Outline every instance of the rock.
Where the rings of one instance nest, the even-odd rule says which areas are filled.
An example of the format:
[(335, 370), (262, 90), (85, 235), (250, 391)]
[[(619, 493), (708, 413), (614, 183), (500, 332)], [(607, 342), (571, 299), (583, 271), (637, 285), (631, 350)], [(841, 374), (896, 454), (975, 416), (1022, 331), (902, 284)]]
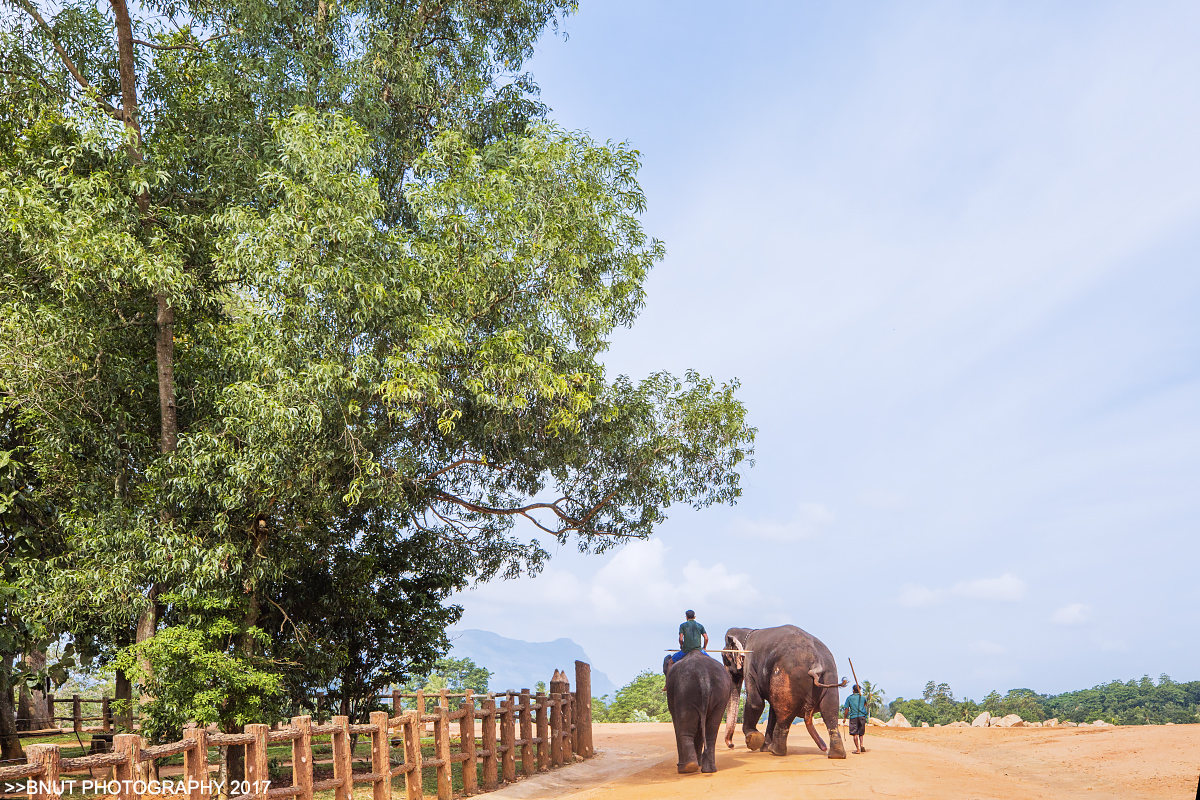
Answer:
[(971, 727), (989, 727), (991, 719), (992, 718), (990, 712), (985, 711), (977, 716), (971, 724), (970, 722)]
[(888, 724), (883, 721), (877, 718), (873, 717), (869, 717), (868, 722), (869, 725), (878, 726), (885, 726)]
[(1110, 726), (1110, 724), (1100, 719), (1096, 719), (1092, 724), (1093, 727), (1105, 727)]
[(1017, 727), (1019, 723), (1023, 723), (1019, 726), (1024, 727), (1023, 722), (1019, 715), (1014, 714), (1010, 714), (997, 721), (993, 721), (993, 726), (1008, 728)]
[(1168, 722), (1164, 724), (1170, 726), (1177, 724), (1173, 722)]
[(922, 728), (926, 728), (930, 727), (928, 722), (922, 722), (921, 725)]
[(1078, 723), (1076, 723), (1072, 721), (1068, 721), (1064, 723), (1061, 724), (1065, 727), (1078, 727)]
[(1028, 722), (1027, 725), (1029, 727), (1039, 727), (1037, 728), (1043, 727), (1043, 723), (1039, 721)]
[(949, 724), (947, 727), (959, 727), (957, 728), (966, 727), (971, 727), (971, 723), (968, 723), (964, 721), (957, 721)]
[(1052, 727), (1056, 726), (1060, 723), (1057, 718), (1051, 718), (1051, 719), (1043, 721), (1042, 726), (1045, 727)]
[(898, 727), (907, 728), (912, 727), (911, 723), (904, 717), (902, 713), (897, 712), (892, 719), (885, 724), (890, 727)]
[(935, 728), (939, 728), (943, 726), (939, 723), (935, 723), (933, 727)]

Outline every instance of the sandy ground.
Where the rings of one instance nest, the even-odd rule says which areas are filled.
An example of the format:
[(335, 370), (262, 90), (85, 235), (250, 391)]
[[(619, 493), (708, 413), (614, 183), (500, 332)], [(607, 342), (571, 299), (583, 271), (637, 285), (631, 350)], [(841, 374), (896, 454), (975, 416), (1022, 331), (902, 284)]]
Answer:
[(884, 797), (960, 800), (976, 798), (1172, 798), (1196, 798), (1200, 769), (1200, 725), (1116, 727), (1095, 729), (978, 729), (964, 728), (868, 729), (867, 753), (835, 761), (822, 756), (802, 728), (792, 730), (787, 757), (747, 752), (739, 730), (732, 751), (718, 741), (717, 774), (677, 775), (673, 731), (669, 724), (595, 725), (596, 759), (519, 782), (487, 797), (641, 800), (705, 796), (767, 800), (802, 797), (820, 800)]

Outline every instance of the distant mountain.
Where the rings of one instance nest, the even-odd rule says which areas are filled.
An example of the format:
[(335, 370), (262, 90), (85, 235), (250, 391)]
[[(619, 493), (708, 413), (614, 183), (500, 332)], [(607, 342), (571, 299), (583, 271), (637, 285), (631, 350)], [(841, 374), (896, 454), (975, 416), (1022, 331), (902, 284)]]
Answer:
[[(562, 638), (549, 642), (534, 643), (507, 638), (488, 631), (470, 629), (448, 632), (452, 645), (450, 657), (467, 658), (492, 672), (488, 688), (494, 692), (527, 688), (533, 691), (537, 682), (542, 681), (548, 684), (555, 669), (564, 670), (575, 689), (574, 661), (579, 660), (592, 664), (591, 660), (580, 646), (569, 638)], [(605, 695), (614, 696), (617, 688), (607, 676), (593, 667), (591, 673), (592, 695), (598, 697)]]

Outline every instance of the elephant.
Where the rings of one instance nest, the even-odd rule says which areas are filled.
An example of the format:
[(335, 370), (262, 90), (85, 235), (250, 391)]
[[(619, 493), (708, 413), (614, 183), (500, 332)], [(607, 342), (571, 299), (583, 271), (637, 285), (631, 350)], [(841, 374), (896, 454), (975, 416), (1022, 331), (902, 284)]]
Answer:
[[(795, 626), (785, 626), (761, 629), (731, 628), (726, 632), (725, 651), (751, 651), (747, 653), (723, 652), (723, 662), (732, 684), (728, 705), (725, 742), (731, 749), (742, 683), (746, 688), (743, 729), (748, 750), (757, 751), (765, 747), (772, 754), (783, 756), (787, 754), (787, 739), (793, 719), (803, 715), (809, 733), (822, 752), (827, 752), (829, 758), (847, 758), (837, 725), (840, 702), (838, 688), (847, 685), (848, 679), (838, 683), (836, 662), (830, 651), (818, 638)], [(814, 727), (813, 716), (818, 710), (828, 730), (830, 743), (828, 748)], [(756, 729), (766, 701), (771, 704), (765, 735)]]
[(666, 677), (667, 701), (676, 737), (678, 758), (678, 772), (682, 774), (698, 772), (711, 773), (716, 771), (715, 755), (717, 738), (726, 701), (733, 689), (729, 675), (720, 662), (701, 651), (692, 651), (674, 664), (670, 655), (664, 659), (663, 670)]

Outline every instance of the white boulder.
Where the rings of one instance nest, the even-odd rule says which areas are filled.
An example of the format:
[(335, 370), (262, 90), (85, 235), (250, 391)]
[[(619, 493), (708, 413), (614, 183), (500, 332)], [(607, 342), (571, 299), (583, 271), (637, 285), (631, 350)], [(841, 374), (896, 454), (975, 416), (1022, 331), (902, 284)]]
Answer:
[(922, 728), (926, 728), (930, 727), (928, 722), (922, 722), (921, 725)]
[(887, 723), (880, 719), (873, 717), (869, 717), (868, 722), (869, 725), (878, 726), (882, 727), (887, 725)]
[(971, 727), (989, 727), (992, 718), (990, 712), (985, 711), (980, 714), (970, 723)]
[(897, 712), (892, 719), (887, 722), (885, 726), (892, 727), (908, 728), (912, 727), (911, 723), (906, 719), (902, 713)]
[(1097, 718), (1092, 724), (1093, 727), (1107, 727), (1111, 724), (1103, 720)]
[(1060, 723), (1057, 718), (1053, 718), (1043, 721), (1042, 726), (1045, 727), (1052, 727), (1056, 726)]
[(1076, 723), (1072, 721), (1068, 721), (1064, 723), (1061, 724), (1065, 727), (1078, 727), (1078, 723)]
[(968, 723), (964, 721), (957, 721), (949, 724), (947, 727), (954, 727), (958, 728), (965, 727), (971, 727), (971, 723)]
[(993, 720), (992, 725), (998, 727), (1010, 728), (1013, 727), (1023, 727), (1023, 721), (1019, 715), (1013, 714), (1009, 714), (997, 721)]

